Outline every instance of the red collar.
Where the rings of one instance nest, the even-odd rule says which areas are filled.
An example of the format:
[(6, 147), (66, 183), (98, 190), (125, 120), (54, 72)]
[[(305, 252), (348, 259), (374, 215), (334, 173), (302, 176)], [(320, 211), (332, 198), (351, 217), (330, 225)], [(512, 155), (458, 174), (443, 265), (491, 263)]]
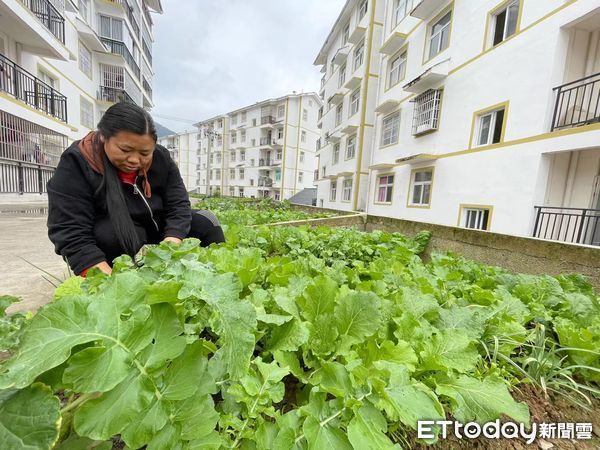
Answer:
[(128, 173), (120, 171), (118, 171), (118, 176), (121, 181), (125, 183), (132, 184), (134, 185), (137, 174), (136, 172), (132, 172)]

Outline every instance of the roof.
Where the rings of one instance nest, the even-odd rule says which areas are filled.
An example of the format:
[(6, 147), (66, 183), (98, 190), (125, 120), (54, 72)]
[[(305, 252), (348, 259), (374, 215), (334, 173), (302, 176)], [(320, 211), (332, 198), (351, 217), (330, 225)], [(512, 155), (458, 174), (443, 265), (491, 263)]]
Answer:
[(345, 24), (349, 17), (351, 10), (351, 6), (358, 0), (347, 0), (324, 43), (315, 60), (313, 64), (314, 66), (324, 65), (327, 63), (326, 59), (328, 50), (330, 46), (333, 42), (333, 39), (339, 30), (341, 23)]

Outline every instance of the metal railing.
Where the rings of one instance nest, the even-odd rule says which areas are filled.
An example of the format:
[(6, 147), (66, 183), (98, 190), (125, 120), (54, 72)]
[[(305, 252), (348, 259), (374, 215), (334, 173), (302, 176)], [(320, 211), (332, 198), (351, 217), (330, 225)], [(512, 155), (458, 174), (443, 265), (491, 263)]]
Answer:
[(556, 97), (553, 115), (551, 131), (588, 124), (600, 121), (600, 72), (562, 85), (553, 89), (556, 93)]
[(68, 98), (0, 53), (0, 91), (3, 91), (33, 107), (61, 120), (67, 123), (67, 99)]
[(124, 42), (104, 37), (100, 37), (101, 42), (104, 44), (108, 51), (114, 54), (118, 54), (122, 56), (125, 60), (127, 64), (132, 70), (138, 79), (140, 78), (141, 72), (139, 67), (128, 48), (126, 46)]
[(258, 182), (258, 186), (261, 187), (272, 187), (273, 183), (273, 179), (266, 177), (259, 177)]
[(268, 115), (270, 116), (265, 116), (261, 117), (261, 125), (269, 124), (273, 124), (276, 122), (276, 118), (274, 116)]
[(103, 86), (99, 86), (98, 96), (98, 100), (100, 100), (115, 103), (123, 101), (132, 103), (136, 103), (131, 96), (123, 89), (116, 88)]
[(269, 159), (262, 158), (260, 159), (259, 160), (259, 166), (264, 167), (273, 165), (273, 161)]
[(55, 171), (54, 167), (38, 164), (26, 162), (4, 160), (0, 158), (0, 193), (15, 193), (19, 194), (32, 193), (37, 193), (42, 194), (47, 192), (46, 185), (49, 180)]
[(600, 210), (596, 209), (592, 209), (561, 207), (549, 207), (535, 206), (536, 213), (533, 237), (570, 243), (600, 246)]
[(51, 2), (47, 0), (20, 0), (20, 2), (26, 6), (44, 25), (56, 38), (64, 44), (65, 42), (65, 20), (63, 16)]
[(272, 137), (263, 137), (261, 138), (260, 139), (260, 145), (263, 146), (269, 146), (274, 144), (274, 139), (273, 141)]

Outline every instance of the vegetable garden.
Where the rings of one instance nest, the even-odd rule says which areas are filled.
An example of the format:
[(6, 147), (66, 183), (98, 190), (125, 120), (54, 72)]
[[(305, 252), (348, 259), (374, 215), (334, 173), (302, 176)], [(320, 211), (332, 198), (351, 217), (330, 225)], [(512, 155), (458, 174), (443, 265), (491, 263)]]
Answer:
[(534, 276), (513, 274), (450, 254), (434, 254), (426, 262), (422, 256), (430, 237), (425, 231), (409, 239), (399, 234), (327, 228), (242, 226), (308, 218), (286, 206), (216, 199), (197, 207), (215, 211), (224, 224), (228, 243), (203, 249), (195, 239), (177, 245), (166, 243), (146, 249), (138, 266), (127, 257), (117, 259), (112, 277), (97, 271), (85, 278), (71, 277), (56, 289), (53, 301), (33, 316), (5, 315), (4, 310), (14, 298), (0, 297), (0, 349), (11, 353), (0, 365), (0, 441), (3, 449), (236, 449), (405, 449), (428, 443), (443, 449), (443, 440), (415, 441), (418, 419), (488, 422), (498, 419), (531, 424), (529, 405), (515, 399), (519, 390), (529, 390), (545, 401), (567, 401), (591, 417), (597, 416), (600, 378), (600, 297), (580, 275)]

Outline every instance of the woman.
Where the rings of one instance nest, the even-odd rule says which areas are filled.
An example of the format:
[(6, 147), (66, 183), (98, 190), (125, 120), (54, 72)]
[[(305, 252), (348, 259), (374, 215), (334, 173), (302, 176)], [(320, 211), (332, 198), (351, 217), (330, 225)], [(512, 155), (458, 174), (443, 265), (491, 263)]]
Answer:
[(65, 257), (74, 273), (82, 276), (94, 266), (110, 275), (112, 259), (123, 254), (134, 256), (144, 244), (154, 244), (164, 241), (179, 243), (186, 237), (199, 238), (203, 246), (224, 242), (223, 232), (217, 218), (208, 211), (191, 211), (187, 192), (178, 169), (165, 148), (156, 144), (157, 138), (155, 126), (149, 113), (133, 103), (120, 102), (109, 108), (99, 122), (97, 131), (90, 133), (80, 141), (74, 142), (62, 155), (55, 173), (48, 183), (49, 212), (48, 221), (48, 233), (57, 253)]

